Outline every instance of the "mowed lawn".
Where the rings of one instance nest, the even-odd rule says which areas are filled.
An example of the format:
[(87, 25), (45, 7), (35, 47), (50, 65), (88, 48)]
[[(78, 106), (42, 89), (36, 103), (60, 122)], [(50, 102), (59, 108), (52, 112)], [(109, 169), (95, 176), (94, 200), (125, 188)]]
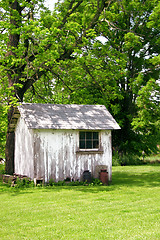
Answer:
[(105, 239), (152, 239), (160, 239), (160, 165), (156, 166), (144, 165), (146, 166), (135, 166), (113, 167), (113, 177), (111, 186), (77, 186), (53, 187), (49, 188), (45, 187), (28, 188), (22, 189), (8, 188), (0, 184), (0, 239), (8, 240), (29, 239), (41, 240), (42, 239), (50, 240), (54, 239), (61, 240)]

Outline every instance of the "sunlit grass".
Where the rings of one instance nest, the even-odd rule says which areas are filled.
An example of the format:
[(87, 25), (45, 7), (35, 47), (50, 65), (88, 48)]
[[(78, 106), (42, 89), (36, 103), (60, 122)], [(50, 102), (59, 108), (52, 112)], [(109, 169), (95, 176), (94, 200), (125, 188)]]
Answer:
[(0, 212), (1, 216), (0, 227), (0, 240), (16, 239), (43, 239), (48, 240), (53, 239), (62, 240), (105, 239), (160, 239), (160, 166), (150, 166), (146, 166), (118, 167), (113, 167), (113, 177), (111, 186), (99, 186), (91, 187), (87, 186), (69, 187), (35, 188), (22, 189), (8, 188), (1, 184), (0, 187), (0, 195), (1, 203)]

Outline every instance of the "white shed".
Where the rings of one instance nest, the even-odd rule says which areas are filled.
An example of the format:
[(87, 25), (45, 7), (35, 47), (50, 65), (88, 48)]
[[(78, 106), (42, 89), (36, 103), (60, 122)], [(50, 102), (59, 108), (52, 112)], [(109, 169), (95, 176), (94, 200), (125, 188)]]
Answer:
[(112, 170), (112, 153), (111, 130), (121, 129), (104, 105), (75, 105), (37, 104), (27, 103), (17, 107), (10, 125), (10, 130), (15, 131), (15, 146), (14, 169), (16, 174), (26, 175), (32, 178), (43, 178), (46, 183), (52, 178), (56, 181), (63, 180), (68, 178), (72, 180), (82, 180), (83, 173), (85, 170), (89, 170), (93, 177), (97, 178), (99, 169), (107, 166), (108, 170), (109, 180), (111, 180)]

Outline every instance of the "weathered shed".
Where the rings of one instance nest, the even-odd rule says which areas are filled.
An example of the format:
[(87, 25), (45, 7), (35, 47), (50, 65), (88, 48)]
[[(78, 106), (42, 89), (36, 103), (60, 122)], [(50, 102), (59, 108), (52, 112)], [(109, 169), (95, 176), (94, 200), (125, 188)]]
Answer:
[(27, 103), (19, 106), (16, 110), (10, 125), (10, 130), (15, 132), (15, 146), (14, 169), (15, 173), (27, 176), (33, 178), (43, 178), (47, 182), (51, 179), (57, 181), (69, 178), (72, 180), (82, 180), (83, 172), (87, 170), (91, 171), (93, 177), (98, 177), (98, 171), (102, 168), (108, 168), (109, 180), (111, 180), (112, 170), (112, 154), (111, 131), (112, 129), (121, 129), (114, 119), (108, 111), (103, 105), (75, 105), (39, 104), (31, 104)]

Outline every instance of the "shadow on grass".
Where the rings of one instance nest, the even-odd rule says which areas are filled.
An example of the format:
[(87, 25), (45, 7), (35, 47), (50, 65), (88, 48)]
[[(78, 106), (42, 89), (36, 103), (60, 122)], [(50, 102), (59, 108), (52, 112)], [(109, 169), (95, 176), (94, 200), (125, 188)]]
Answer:
[(116, 190), (121, 187), (130, 187), (128, 188), (137, 187), (160, 187), (160, 166), (157, 166), (157, 170), (156, 167), (155, 165), (153, 171), (147, 171), (147, 168), (145, 172), (137, 171), (136, 173), (136, 169), (129, 171), (125, 171), (126, 169), (129, 170), (131, 169), (127, 168), (124, 167), (121, 171), (121, 169), (117, 170), (114, 171), (112, 177), (112, 182), (108, 185), (110, 186), (63, 186), (43, 187), (39, 187), (33, 188), (35, 187), (29, 188), (9, 188), (0, 184), (0, 193), (5, 193), (7, 192), (14, 196), (21, 194), (29, 194), (34, 193), (39, 190), (43, 192), (50, 192), (54, 193), (62, 191), (66, 189), (67, 190), (85, 192), (96, 193), (105, 191), (112, 191)]
[(119, 189), (117, 188), (126, 187), (131, 188), (135, 187), (152, 188), (156, 187), (160, 187), (160, 165), (156, 166), (155, 165), (153, 171), (145, 170), (147, 171), (141, 172), (136, 172), (136, 170), (129, 172), (130, 171), (125, 171), (125, 167), (124, 170), (114, 171), (112, 177), (112, 182), (108, 185), (110, 186), (92, 186), (94, 187), (87, 186), (79, 187), (75, 190), (86, 192), (90, 192), (95, 193), (105, 191), (113, 191)]
[(160, 187), (160, 169), (159, 171), (151, 172), (144, 172), (140, 173), (139, 171), (138, 173), (131, 171), (133, 172), (127, 172), (123, 171), (119, 170), (121, 171), (115, 171), (112, 176), (112, 182), (108, 185), (110, 186), (69, 186), (55, 187), (48, 189), (45, 190), (50, 191), (54, 191), (52, 190), (58, 191), (58, 188), (60, 191), (65, 189), (70, 190), (86, 192), (95, 193), (106, 191), (113, 191), (119, 189), (117, 188), (126, 187), (130, 188), (135, 187), (142, 187), (146, 188), (155, 187)]
[(138, 187), (160, 187), (160, 172), (156, 172), (148, 173), (147, 172), (143, 173), (138, 173), (136, 174), (117, 171), (113, 175), (112, 186), (117, 187), (115, 186), (119, 186)]

